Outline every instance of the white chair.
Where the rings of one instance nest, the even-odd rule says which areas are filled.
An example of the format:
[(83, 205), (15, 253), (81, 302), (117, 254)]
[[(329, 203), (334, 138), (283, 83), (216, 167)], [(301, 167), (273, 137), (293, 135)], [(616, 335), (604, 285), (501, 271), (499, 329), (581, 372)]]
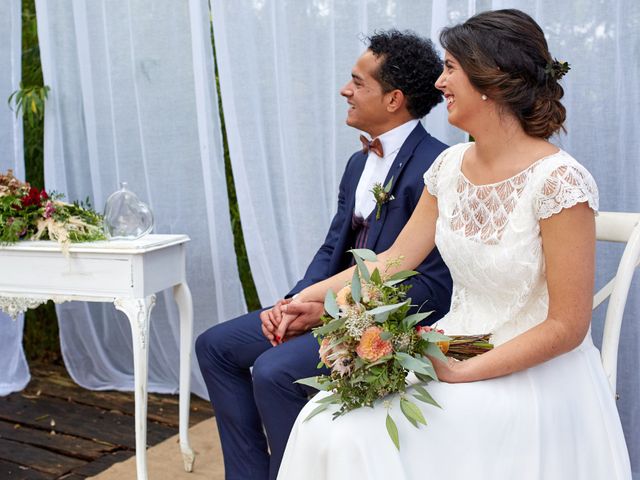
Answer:
[(617, 399), (616, 386), (618, 349), (622, 321), (625, 307), (635, 268), (640, 262), (640, 213), (606, 212), (600, 212), (596, 219), (596, 240), (626, 243), (616, 274), (602, 289), (595, 294), (593, 304), (593, 309), (600, 305), (606, 298), (610, 297), (605, 319), (601, 353), (602, 363), (613, 393)]

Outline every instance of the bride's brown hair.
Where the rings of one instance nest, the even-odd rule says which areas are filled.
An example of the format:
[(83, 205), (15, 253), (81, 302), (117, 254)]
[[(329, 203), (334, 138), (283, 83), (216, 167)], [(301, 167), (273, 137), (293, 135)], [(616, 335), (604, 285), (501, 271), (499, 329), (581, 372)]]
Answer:
[(461, 24), (446, 28), (440, 33), (440, 41), (444, 49), (456, 58), (476, 89), (489, 97), (515, 115), (526, 133), (535, 137), (548, 138), (563, 127), (567, 112), (560, 101), (565, 91), (558, 82), (557, 63), (551, 56), (543, 31), (530, 16), (516, 9), (504, 9), (477, 14)]

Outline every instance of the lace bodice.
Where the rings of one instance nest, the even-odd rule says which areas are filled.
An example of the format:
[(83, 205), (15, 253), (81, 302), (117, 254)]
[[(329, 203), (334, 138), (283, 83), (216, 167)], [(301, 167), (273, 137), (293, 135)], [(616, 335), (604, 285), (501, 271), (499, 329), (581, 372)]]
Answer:
[(425, 174), (425, 183), (430, 193), (437, 197), (439, 213), (436, 228), (436, 244), (453, 277), (453, 288), (451, 310), (438, 324), (449, 334), (493, 333), (493, 344), (501, 344), (546, 319), (548, 303), (539, 221), (581, 202), (587, 202), (595, 212), (598, 207), (598, 193), (594, 180), (586, 169), (564, 151), (540, 159), (521, 172), (503, 181), (486, 185), (475, 185), (466, 178), (460, 168), (464, 153), (471, 143), (454, 146), (444, 151)]

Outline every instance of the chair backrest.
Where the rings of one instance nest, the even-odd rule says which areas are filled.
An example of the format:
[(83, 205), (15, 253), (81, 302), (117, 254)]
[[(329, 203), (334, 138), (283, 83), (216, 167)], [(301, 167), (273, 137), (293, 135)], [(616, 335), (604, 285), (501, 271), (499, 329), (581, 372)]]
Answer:
[(634, 271), (640, 262), (640, 213), (608, 212), (600, 212), (596, 219), (596, 234), (597, 240), (623, 243), (627, 244), (620, 260), (616, 274), (600, 291), (595, 294), (593, 304), (593, 310), (608, 297), (610, 298), (606, 313), (601, 352), (602, 363), (611, 388), (614, 395), (616, 395), (617, 360), (621, 325), (628, 294), (633, 277)]

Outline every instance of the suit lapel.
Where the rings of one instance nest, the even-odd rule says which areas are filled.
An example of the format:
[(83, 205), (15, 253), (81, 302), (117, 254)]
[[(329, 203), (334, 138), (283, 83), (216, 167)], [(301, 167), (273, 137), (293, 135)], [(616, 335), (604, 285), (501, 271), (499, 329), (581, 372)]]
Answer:
[[(390, 194), (393, 195), (400, 178), (402, 172), (407, 163), (412, 160), (415, 149), (418, 143), (428, 134), (420, 122), (406, 139), (393, 162), (385, 179), (383, 186), (387, 185), (389, 181), (393, 178)], [(380, 218), (376, 220), (377, 205), (367, 219), (369, 226), (369, 232), (367, 242), (367, 248), (373, 249), (382, 230), (388, 209), (385, 203), (381, 209)]]
[(362, 175), (366, 162), (367, 158), (367, 154), (361, 152), (359, 155), (358, 162), (354, 168), (352, 177), (350, 179), (349, 193), (349, 197), (345, 199), (347, 207), (347, 212), (349, 212), (349, 228), (351, 228), (351, 217), (355, 209), (355, 201), (357, 186), (360, 179)]

